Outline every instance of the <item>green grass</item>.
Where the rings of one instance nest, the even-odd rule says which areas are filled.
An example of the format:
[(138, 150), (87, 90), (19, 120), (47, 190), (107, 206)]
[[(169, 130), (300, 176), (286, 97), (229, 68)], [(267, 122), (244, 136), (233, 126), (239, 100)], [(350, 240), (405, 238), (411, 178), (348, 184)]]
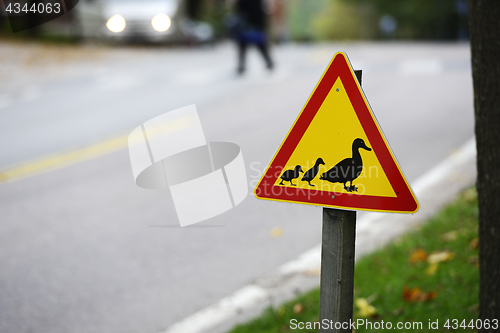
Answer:
[[(477, 240), (478, 217), (477, 198), (475, 189), (470, 189), (459, 195), (455, 202), (446, 208), (418, 229), (399, 238), (385, 247), (363, 258), (356, 263), (354, 299), (361, 298), (367, 299), (376, 310), (376, 314), (371, 315), (367, 318), (360, 316), (358, 307), (354, 306), (354, 320), (364, 319), (374, 323), (391, 322), (394, 330), (397, 322), (423, 322), (423, 328), (414, 331), (423, 332), (448, 332), (443, 326), (447, 319), (459, 319), (458, 326), (464, 318), (467, 326), (472, 319), (477, 320), (478, 315), (477, 311), (479, 282)], [(316, 332), (314, 329), (290, 329), (290, 320), (295, 319), (299, 322), (318, 322), (319, 304), (319, 289), (315, 289), (277, 308), (267, 308), (260, 317), (248, 323), (235, 327), (230, 333)], [(426, 260), (413, 262), (409, 260), (418, 248), (429, 254), (446, 251), (453, 253), (451, 260), (439, 262), (434, 274), (428, 274), (430, 264)], [(403, 293), (405, 286), (411, 289), (418, 288), (422, 291), (422, 295), (434, 295), (433, 299), (411, 301), (408, 297), (404, 298)], [(429, 319), (433, 322), (439, 319), (439, 329), (433, 330), (428, 328)], [(459, 332), (473, 332), (475, 329), (458, 327)], [(371, 332), (365, 327), (359, 326), (356, 332)]]

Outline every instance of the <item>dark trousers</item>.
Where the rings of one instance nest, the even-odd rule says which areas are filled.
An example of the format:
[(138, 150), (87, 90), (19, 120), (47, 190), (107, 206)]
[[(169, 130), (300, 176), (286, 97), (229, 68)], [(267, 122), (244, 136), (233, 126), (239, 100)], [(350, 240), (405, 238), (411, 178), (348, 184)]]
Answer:
[(241, 73), (245, 71), (246, 55), (246, 51), (249, 44), (255, 44), (262, 55), (266, 63), (268, 69), (273, 69), (273, 63), (270, 57), (268, 47), (266, 42), (260, 43), (250, 43), (246, 41), (242, 40), (238, 40), (238, 61), (239, 59), (238, 68), (238, 72)]

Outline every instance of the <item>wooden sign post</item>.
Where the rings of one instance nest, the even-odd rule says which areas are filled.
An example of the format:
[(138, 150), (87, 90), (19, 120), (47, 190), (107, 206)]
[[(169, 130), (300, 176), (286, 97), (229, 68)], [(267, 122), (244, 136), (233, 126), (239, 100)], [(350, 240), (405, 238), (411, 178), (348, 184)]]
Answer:
[[(328, 328), (318, 330), (320, 333), (333, 332), (352, 332), (348, 325), (344, 324), (344, 329), (342, 323), (349, 323), (353, 315), (353, 299), (354, 277), (355, 249), (356, 211), (346, 211), (328, 208), (323, 208), (322, 244), (321, 265), (320, 296), (320, 313), (319, 311), (320, 324), (324, 323), (324, 320), (328, 320), (329, 325), (321, 325), (321, 327), (328, 326)], [(339, 323), (337, 328), (334, 323)]]

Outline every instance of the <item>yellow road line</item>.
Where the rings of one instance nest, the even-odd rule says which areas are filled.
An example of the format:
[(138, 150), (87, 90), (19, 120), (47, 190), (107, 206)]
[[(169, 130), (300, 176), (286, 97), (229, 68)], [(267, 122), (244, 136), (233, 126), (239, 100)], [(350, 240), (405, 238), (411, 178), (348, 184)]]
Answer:
[(0, 171), (0, 184), (12, 182), (61, 168), (87, 160), (88, 160), (117, 151), (126, 148), (128, 143), (128, 135), (112, 139), (84, 148), (67, 152), (55, 154), (52, 154), (21, 163), (7, 168)]

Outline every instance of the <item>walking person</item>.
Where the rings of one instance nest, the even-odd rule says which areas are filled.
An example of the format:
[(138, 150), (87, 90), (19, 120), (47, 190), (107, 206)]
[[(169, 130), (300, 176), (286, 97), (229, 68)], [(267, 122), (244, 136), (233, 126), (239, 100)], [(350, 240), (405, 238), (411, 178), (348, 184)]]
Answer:
[(249, 44), (255, 44), (263, 57), (267, 67), (270, 71), (273, 67), (273, 63), (269, 54), (268, 42), (266, 33), (267, 17), (264, 7), (264, 0), (236, 0), (235, 9), (237, 21), (237, 26), (235, 29), (235, 36), (238, 48), (238, 66), (237, 71), (240, 75), (244, 73), (246, 68), (246, 52)]

